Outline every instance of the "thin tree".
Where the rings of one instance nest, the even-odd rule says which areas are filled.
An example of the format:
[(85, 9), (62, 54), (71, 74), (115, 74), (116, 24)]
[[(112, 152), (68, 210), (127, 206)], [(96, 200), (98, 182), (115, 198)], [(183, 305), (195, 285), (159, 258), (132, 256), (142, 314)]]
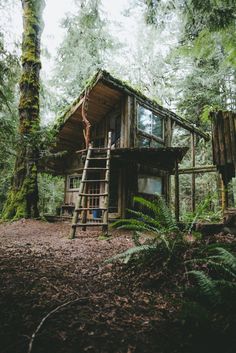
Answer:
[(40, 119), (39, 118), (39, 91), (40, 87), (39, 78), (41, 65), (40, 58), (40, 40), (43, 27), (42, 14), (45, 4), (45, 0), (22, 0), (23, 16), (22, 62), (22, 71), (20, 83), (19, 120), (19, 142), (12, 183), (2, 214), (3, 220), (36, 217), (39, 215), (38, 208), (38, 186), (37, 182), (38, 166), (38, 136)]

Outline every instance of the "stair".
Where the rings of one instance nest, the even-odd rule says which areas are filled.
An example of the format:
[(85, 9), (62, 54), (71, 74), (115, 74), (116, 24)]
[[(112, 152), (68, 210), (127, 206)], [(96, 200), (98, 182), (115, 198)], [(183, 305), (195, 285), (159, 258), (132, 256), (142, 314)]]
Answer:
[[(71, 228), (70, 237), (71, 239), (75, 238), (76, 233), (76, 229), (80, 227), (84, 230), (88, 227), (101, 226), (104, 233), (108, 233), (108, 216), (109, 194), (110, 161), (111, 153), (111, 133), (109, 131), (107, 147), (98, 148), (94, 147), (90, 143), (87, 153), (85, 161), (78, 195), (74, 211)], [(88, 213), (95, 210), (99, 210), (101, 214), (101, 218), (95, 219), (89, 219)], [(91, 193), (90, 191), (95, 183), (99, 183), (99, 191), (103, 186), (103, 191), (95, 192)], [(100, 178), (89, 179), (88, 177), (91, 177), (91, 173), (99, 174)], [(92, 205), (95, 200), (100, 204), (97, 208)], [(102, 153), (106, 156), (101, 156)]]

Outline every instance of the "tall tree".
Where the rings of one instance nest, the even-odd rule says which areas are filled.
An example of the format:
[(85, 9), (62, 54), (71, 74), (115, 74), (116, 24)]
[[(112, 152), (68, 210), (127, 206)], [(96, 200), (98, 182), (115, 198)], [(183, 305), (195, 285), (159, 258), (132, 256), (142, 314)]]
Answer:
[(203, 1), (193, 0), (142, 0), (141, 2), (144, 7), (146, 16), (146, 22), (155, 27), (160, 27), (162, 24), (159, 14), (164, 7), (167, 17), (161, 17), (168, 21), (168, 14), (176, 13), (176, 19), (180, 17), (181, 21), (180, 29), (181, 33), (179, 38), (178, 51), (175, 50), (170, 61), (170, 65), (176, 65), (176, 79), (172, 80), (172, 84), (178, 94), (175, 103), (182, 114), (198, 123), (201, 117), (206, 117), (210, 109), (235, 109), (236, 105), (235, 96), (235, 84), (236, 80), (235, 71), (236, 62), (235, 47), (236, 3), (232, 0), (207, 0)]
[(20, 140), (18, 147), (14, 171), (14, 175), (12, 179), (12, 185), (7, 198), (2, 214), (3, 220), (34, 217), (38, 217), (38, 187), (37, 183), (38, 163), (38, 155), (37, 140), (39, 128), (39, 90), (40, 86), (39, 81), (39, 77), (41, 65), (40, 58), (40, 42), (43, 25), (42, 20), (42, 14), (45, 4), (44, 0), (22, 0), (23, 16), (22, 64), (22, 71), (20, 83), (19, 120), (19, 130)]
[(107, 28), (107, 23), (103, 17), (101, 11), (101, 0), (77, 0), (78, 11), (76, 13), (67, 15), (62, 24), (66, 30), (66, 34), (64, 39), (58, 50), (57, 61), (53, 83), (58, 93), (58, 104), (59, 108), (63, 108), (74, 99), (78, 95), (88, 79), (99, 68), (106, 66), (107, 61), (110, 59), (111, 53), (116, 46)]

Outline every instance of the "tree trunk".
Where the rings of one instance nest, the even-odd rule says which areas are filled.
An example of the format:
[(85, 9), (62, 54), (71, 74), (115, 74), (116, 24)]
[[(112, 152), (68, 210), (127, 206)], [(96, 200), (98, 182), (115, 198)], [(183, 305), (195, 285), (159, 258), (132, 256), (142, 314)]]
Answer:
[(39, 75), (41, 66), (40, 59), (40, 42), (43, 25), (42, 18), (42, 14), (45, 4), (44, 0), (22, 0), (23, 14), (23, 29), (22, 52), (22, 73), (20, 83), (19, 120), (19, 141), (12, 185), (10, 190), (3, 210), (2, 217), (4, 220), (35, 217), (39, 217), (38, 206), (38, 186), (37, 182), (38, 166), (38, 149), (39, 125), (40, 121), (39, 116)]

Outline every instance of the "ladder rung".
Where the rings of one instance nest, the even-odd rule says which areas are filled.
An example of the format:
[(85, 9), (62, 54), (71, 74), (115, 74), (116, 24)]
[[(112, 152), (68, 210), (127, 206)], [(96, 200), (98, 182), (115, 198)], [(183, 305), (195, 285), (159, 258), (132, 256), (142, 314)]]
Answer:
[(111, 158), (103, 157), (96, 157), (98, 158), (94, 157), (90, 157), (86, 159), (91, 160), (107, 160)]
[(89, 223), (81, 223), (73, 224), (72, 227), (82, 227), (97, 226), (108, 226), (108, 224), (106, 223), (94, 223), (96, 222), (92, 223), (91, 222)]
[(101, 209), (101, 211), (108, 210), (108, 208), (92, 207), (94, 208), (78, 208), (74, 210), (76, 211), (78, 211), (89, 210), (87, 211), (92, 210), (96, 210), (100, 211)]
[(84, 168), (84, 170), (107, 170), (110, 168), (98, 167), (86, 167), (88, 168)]
[(101, 196), (108, 196), (108, 193), (103, 193), (95, 194), (83, 193), (78, 194), (81, 196), (86, 196), (95, 197), (98, 196), (96, 197)]
[(107, 179), (95, 180), (91, 180), (87, 179), (82, 181), (81, 179), (81, 183), (98, 182), (108, 182), (108, 180)]
[(94, 151), (95, 150), (101, 151), (99, 150), (105, 150), (103, 151), (108, 150), (111, 148), (105, 147), (93, 147), (90, 149)]

